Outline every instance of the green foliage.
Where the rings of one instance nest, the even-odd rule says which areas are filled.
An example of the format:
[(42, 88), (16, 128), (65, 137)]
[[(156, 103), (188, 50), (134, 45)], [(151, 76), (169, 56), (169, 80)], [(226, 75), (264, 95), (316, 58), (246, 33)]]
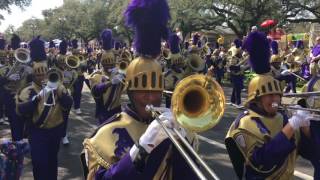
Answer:
[[(171, 12), (171, 20), (169, 25), (172, 31), (177, 27), (182, 31), (184, 39), (191, 32), (203, 30), (211, 30), (218, 26), (226, 26), (230, 28), (240, 37), (246, 34), (252, 25), (258, 25), (266, 19), (278, 19), (282, 25), (288, 22), (313, 21), (320, 22), (320, 1), (308, 0), (284, 0), (280, 1), (276, 0), (168, 0)], [(20, 28), (11, 27), (7, 29), (6, 34), (18, 33), (23, 39), (27, 40), (31, 39), (34, 35), (42, 35), (44, 39), (62, 38), (69, 39), (76, 38), (80, 38), (85, 42), (98, 38), (101, 31), (106, 28), (112, 29), (115, 37), (128, 41), (128, 43), (132, 43), (132, 30), (128, 29), (124, 24), (124, 20), (123, 13), (130, 0), (64, 0), (64, 4), (60, 7), (42, 11), (44, 19), (30, 19), (24, 22)], [(0, 4), (0, 9), (10, 11), (9, 5), (14, 4), (22, 7), (30, 4), (30, 0), (10, 0)]]
[[(10, 10), (10, 5), (14, 5), (19, 7), (22, 8), (30, 5), (31, 1), (32, 0), (1, 0), (0, 5), (0, 10), (4, 10), (10, 12), (8, 13), (12, 12)], [(0, 12), (0, 20), (4, 20), (4, 18), (1, 14)]]

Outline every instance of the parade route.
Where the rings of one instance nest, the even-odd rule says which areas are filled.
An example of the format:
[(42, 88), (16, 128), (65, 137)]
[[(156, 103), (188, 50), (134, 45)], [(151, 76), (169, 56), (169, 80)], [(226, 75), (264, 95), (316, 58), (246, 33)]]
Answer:
[[(82, 114), (77, 116), (72, 110), (70, 117), (68, 132), (69, 138), (71, 142), (68, 146), (64, 146), (61, 144), (59, 155), (59, 180), (79, 180), (84, 179), (82, 175), (82, 170), (80, 162), (79, 155), (82, 150), (82, 142), (85, 137), (89, 137), (97, 126), (94, 116), (95, 104), (88, 88), (84, 86), (81, 108)], [(236, 178), (224, 144), (224, 138), (229, 127), (240, 111), (231, 105), (226, 105), (225, 113), (219, 124), (217, 126), (206, 132), (199, 134), (199, 140), (200, 144), (199, 148), (199, 152), (201, 156), (221, 179), (231, 180)], [(294, 174), (296, 179), (310, 180), (313, 179), (313, 169), (310, 163), (300, 158), (299, 159)], [(32, 171), (31, 159), (29, 154), (25, 160), (25, 167), (23, 175), (21, 179), (24, 180), (33, 180)], [(227, 101), (228, 103), (231, 92), (231, 88), (227, 87), (224, 88)], [(7, 128), (9, 127), (1, 125), (1, 134), (8, 134)], [(127, 102), (127, 99), (123, 100)], [(244, 96), (245, 92), (242, 93)]]

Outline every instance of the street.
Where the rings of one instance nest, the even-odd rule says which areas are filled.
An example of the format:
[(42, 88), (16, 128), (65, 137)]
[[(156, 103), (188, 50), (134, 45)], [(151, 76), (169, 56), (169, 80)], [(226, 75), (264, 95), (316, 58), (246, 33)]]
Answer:
[[(96, 122), (94, 116), (95, 104), (88, 88), (84, 85), (81, 108), (83, 114), (77, 115), (73, 112), (70, 113), (71, 117), (69, 122), (68, 133), (71, 144), (67, 146), (61, 145), (59, 155), (59, 180), (77, 180), (84, 179), (82, 175), (82, 170), (79, 155), (82, 150), (82, 142), (85, 137), (89, 137), (96, 127)], [(208, 164), (218, 176), (221, 179), (225, 179), (229, 180), (233, 179), (237, 179), (226, 151), (224, 144), (224, 138), (230, 125), (240, 111), (227, 103), (224, 115), (220, 122), (217, 126), (206, 132), (199, 134), (200, 143), (199, 152), (201, 156)], [(310, 163), (299, 158), (296, 168), (295, 175), (295, 179), (312, 179), (313, 169)], [(32, 171), (32, 167), (29, 155), (25, 160), (25, 167), (22, 179), (25, 180), (33, 180)], [(227, 101), (228, 103), (232, 88), (226, 87), (224, 88)], [(6, 134), (3, 125), (0, 129), (3, 132), (0, 134)], [(241, 95), (245, 95), (244, 91)]]

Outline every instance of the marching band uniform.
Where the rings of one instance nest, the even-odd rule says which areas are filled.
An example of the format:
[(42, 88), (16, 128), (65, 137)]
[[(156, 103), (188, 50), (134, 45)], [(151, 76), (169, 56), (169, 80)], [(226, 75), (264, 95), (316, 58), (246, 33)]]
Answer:
[[(310, 67), (310, 72), (313, 72), (312, 77), (304, 87), (302, 88), (302, 92), (310, 92), (319, 91), (320, 89), (320, 77), (319, 73), (320, 73), (318, 64), (314, 64), (316, 65)], [(319, 99), (311, 96), (306, 99), (305, 100), (306, 107), (305, 108), (319, 109), (320, 107), (320, 103)], [(314, 179), (320, 179), (320, 163), (319, 159), (312, 159), (311, 162), (313, 164), (314, 168)], [(320, 130), (320, 123), (317, 121), (311, 121), (310, 123), (310, 127), (317, 136), (318, 137), (320, 137), (319, 128)], [(320, 139), (317, 139), (317, 144), (320, 144)], [(314, 58), (315, 57), (318, 55), (314, 54)]]
[(101, 62), (103, 67), (103, 71), (97, 71), (90, 75), (89, 81), (90, 83), (91, 92), (96, 102), (96, 117), (98, 120), (99, 124), (101, 124), (109, 118), (115, 114), (121, 112), (121, 106), (120, 102), (121, 94), (124, 88), (124, 84), (123, 80), (125, 76), (124, 74), (119, 72), (117, 68), (115, 68), (116, 61), (114, 53), (113, 53), (111, 40), (112, 38), (112, 34), (111, 30), (107, 29), (102, 32), (101, 37), (103, 41), (103, 47), (104, 51), (102, 55)]
[(221, 86), (222, 84), (222, 80), (224, 76), (225, 70), (226, 60), (226, 56), (224, 52), (222, 51), (220, 51), (218, 55), (219, 56), (217, 56), (213, 59), (214, 75), (217, 81)]
[[(17, 112), (29, 121), (31, 125), (30, 126), (29, 141), (31, 148), (31, 156), (33, 168), (33, 173), (35, 180), (41, 180), (45, 179), (49, 180), (53, 180), (57, 179), (58, 159), (57, 161), (60, 141), (63, 136), (64, 126), (64, 121), (65, 121), (69, 110), (72, 104), (72, 99), (65, 87), (60, 83), (55, 90), (50, 89), (49, 82), (45, 88), (42, 88), (42, 83), (46, 76), (48, 68), (46, 62), (40, 62), (46, 60), (46, 56), (44, 46), (44, 42), (39, 39), (36, 39), (30, 42), (31, 56), (33, 62), (34, 80), (32, 84), (20, 91), (17, 96)], [(44, 103), (52, 104), (55, 100), (55, 105), (44, 105)], [(53, 97), (52, 93), (56, 94)], [(45, 93), (48, 97), (44, 96)]]
[(288, 71), (292, 72), (289, 74), (286, 75), (289, 76), (289, 80), (287, 88), (285, 90), (286, 93), (290, 91), (292, 88), (292, 92), (295, 93), (296, 93), (296, 89), (297, 77), (292, 74), (291, 73), (293, 73), (297, 75), (300, 75), (301, 71), (301, 67), (305, 60), (305, 58), (301, 49), (300, 50), (301, 46), (303, 46), (302, 41), (297, 41), (296, 46), (292, 51), (292, 53), (288, 55), (286, 60), (285, 62), (289, 69)]
[(248, 179), (289, 179), (293, 176), (295, 160), (299, 154), (308, 159), (317, 158), (318, 160), (317, 151), (313, 149), (315, 148), (314, 133), (311, 128), (311, 138), (307, 137), (303, 130), (310, 124), (310, 116), (304, 111), (298, 111), (297, 114), (288, 119), (285, 115), (277, 112), (275, 108), (274, 114), (270, 114), (270, 109), (267, 110), (263, 107), (269, 107), (270, 105), (263, 106), (262, 98), (269, 95), (269, 98), (279, 97), (279, 102), (271, 102), (278, 105), (282, 94), (280, 83), (269, 74), (270, 68), (269, 62), (270, 54), (268, 41), (264, 33), (256, 32), (252, 32), (246, 41), (245, 46), (250, 55), (250, 60), (252, 67), (257, 74), (250, 82), (248, 88), (248, 98), (245, 105), (248, 109), (244, 113), (240, 114), (232, 124), (226, 137), (225, 142), (228, 152), (234, 168), (239, 179), (245, 178)]
[(54, 65), (55, 59), (55, 45), (53, 41), (50, 41), (49, 44), (49, 48), (47, 57), (48, 61), (48, 67), (50, 68)]
[[(59, 54), (57, 58), (57, 62), (56, 66), (57, 70), (61, 72), (63, 75), (62, 82), (64, 87), (68, 90), (69, 94), (72, 94), (73, 90), (73, 85), (75, 82), (77, 78), (77, 72), (67, 66), (66, 61), (67, 55), (66, 57), (67, 49), (67, 42), (63, 40), (64, 41), (60, 42), (59, 49), (60, 50)], [(64, 135), (62, 141), (63, 144), (66, 145), (70, 143), (68, 138), (67, 131), (68, 124), (70, 111), (69, 110), (68, 114), (65, 119), (64, 124)]]
[[(7, 51), (5, 49), (1, 48), (0, 51), (0, 77), (4, 77), (7, 69), (8, 63)], [(4, 122), (5, 113), (4, 112), (4, 96), (3, 91), (4, 93), (4, 87), (0, 85), (0, 124)]]
[(186, 66), (184, 70), (184, 77), (186, 77), (195, 73), (198, 73), (204, 71), (205, 66), (205, 62), (200, 56), (200, 50), (201, 50), (198, 46), (200, 36), (198, 34), (194, 34), (192, 38), (192, 45), (189, 47), (186, 59)]
[[(183, 78), (184, 74), (183, 68), (184, 66), (184, 60), (180, 53), (179, 42), (180, 38), (175, 34), (172, 34), (169, 38), (169, 44), (171, 53), (169, 58), (171, 62), (171, 68), (167, 70), (164, 74), (165, 85), (164, 83), (164, 85), (166, 90), (171, 91), (173, 91), (178, 82)], [(169, 108), (171, 107), (171, 96), (167, 96), (169, 95), (165, 96), (166, 103), (166, 107)]]
[[(23, 120), (19, 117), (15, 111), (16, 106), (15, 101), (15, 96), (18, 90), (26, 86), (31, 80), (31, 75), (32, 69), (28, 66), (21, 63), (15, 66), (6, 66), (6, 68), (1, 69), (5, 72), (0, 73), (5, 75), (0, 78), (0, 83), (4, 90), (3, 93), (3, 100), (5, 104), (5, 112), (8, 117), (10, 125), (12, 137), (13, 141), (17, 141), (22, 139), (23, 137), (24, 128), (24, 124)], [(20, 46), (20, 39), (18, 36), (14, 35), (11, 41), (12, 41), (12, 49), (15, 50), (19, 48)]]
[(311, 60), (310, 65), (310, 70), (311, 76), (317, 75), (319, 71), (319, 66), (317, 65), (319, 61), (320, 57), (320, 36), (316, 38), (317, 42), (317, 44), (315, 46), (311, 51), (310, 56)]
[[(163, 82), (161, 66), (155, 59), (160, 53), (161, 43), (161, 38), (164, 37), (163, 31), (157, 31), (165, 28), (169, 15), (168, 13), (169, 9), (165, 1), (154, 1), (146, 7), (137, 4), (137, 1), (132, 1), (126, 12), (129, 24), (136, 29), (135, 48), (140, 56), (132, 61), (127, 69), (128, 94), (131, 103), (125, 108), (123, 112), (106, 121), (94, 134), (91, 138), (85, 139), (84, 143), (88, 168), (88, 180), (94, 179), (98, 180), (103, 179), (190, 179), (196, 179), (194, 172), (190, 169), (176, 149), (167, 138), (157, 121), (152, 121), (152, 117), (144, 111), (139, 113), (136, 108), (144, 107), (141, 102), (150, 103), (152, 94), (157, 96), (151, 104), (158, 106), (161, 104), (161, 96), (164, 84)], [(132, 13), (138, 8), (142, 9), (140, 15), (144, 17), (151, 17), (147, 12), (156, 12), (151, 9), (164, 7), (166, 11), (158, 11), (157, 17), (166, 19), (161, 21), (161, 26), (153, 22), (146, 22), (142, 25), (137, 22), (139, 18), (132, 17)], [(141, 95), (141, 93), (150, 98), (135, 99), (137, 94)], [(152, 26), (146, 26), (152, 23)], [(142, 33), (141, 28), (143, 28), (143, 35)], [(152, 40), (148, 36), (153, 37)], [(167, 120), (165, 123), (171, 121)]]
[(231, 51), (231, 57), (229, 69), (230, 71), (230, 79), (233, 87), (231, 99), (231, 103), (238, 105), (238, 106), (241, 105), (241, 92), (243, 88), (243, 82), (244, 78), (242, 70), (240, 64), (239, 64), (241, 56), (241, 51), (242, 41), (239, 39), (234, 40), (234, 42), (235, 45), (231, 47), (229, 51)]
[(71, 89), (73, 90), (72, 93), (74, 103), (74, 107), (76, 114), (81, 114), (80, 106), (81, 102), (82, 93), (83, 85), (85, 78), (83, 72), (84, 74), (85, 70), (84, 60), (81, 60), (80, 56), (84, 57), (80, 54), (80, 53), (77, 48), (78, 48), (77, 40), (73, 40), (72, 42), (73, 46), (72, 55), (79, 57), (80, 62), (78, 63), (81, 65), (74, 70), (77, 74), (77, 77), (72, 84), (73, 88)]

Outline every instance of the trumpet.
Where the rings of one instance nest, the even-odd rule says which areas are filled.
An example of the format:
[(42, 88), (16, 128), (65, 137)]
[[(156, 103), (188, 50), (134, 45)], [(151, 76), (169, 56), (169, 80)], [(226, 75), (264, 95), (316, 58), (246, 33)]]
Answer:
[[(55, 99), (54, 90), (56, 90), (58, 88), (59, 84), (62, 80), (62, 74), (58, 69), (52, 68), (53, 69), (49, 69), (48, 73), (47, 71), (48, 80), (47, 84), (43, 84), (45, 85), (44, 93), (43, 95), (45, 100), (44, 103), (45, 106), (54, 106), (56, 104)], [(52, 101), (50, 104), (48, 101), (51, 93), (52, 95)]]
[(128, 62), (124, 60), (122, 60), (118, 63), (119, 71), (119, 72), (125, 74), (126, 72), (126, 70), (128, 66)]
[(23, 48), (19, 48), (14, 51), (14, 56), (16, 60), (14, 64), (6, 75), (6, 77), (8, 77), (13, 74), (19, 72), (20, 76), (22, 76), (21, 71), (24, 71), (22, 70), (20, 65), (22, 64), (26, 64), (30, 62), (31, 60), (30, 55), (30, 51), (27, 49)]
[(79, 67), (80, 65), (80, 60), (78, 56), (72, 55), (70, 55), (65, 58), (65, 62), (68, 67), (72, 69), (75, 69)]
[[(180, 81), (176, 87), (172, 95), (172, 109), (175, 120), (184, 128), (193, 132), (201, 132), (209, 129), (215, 126), (220, 120), (223, 115), (225, 106), (225, 99), (224, 92), (219, 84), (210, 77), (200, 74), (196, 74), (187, 77)], [(185, 159), (189, 165), (195, 172), (200, 179), (206, 179), (205, 175), (204, 175), (196, 164), (183, 148), (183, 144), (187, 148), (200, 164), (208, 173), (210, 175), (210, 179), (219, 179), (217, 176), (201, 158), (184, 137), (180, 134), (178, 130), (174, 128), (172, 129), (173, 133), (163, 124), (159, 118), (159, 110), (151, 105), (146, 105), (146, 111), (152, 113), (172, 142)], [(179, 143), (176, 137), (181, 141), (182, 145)]]

